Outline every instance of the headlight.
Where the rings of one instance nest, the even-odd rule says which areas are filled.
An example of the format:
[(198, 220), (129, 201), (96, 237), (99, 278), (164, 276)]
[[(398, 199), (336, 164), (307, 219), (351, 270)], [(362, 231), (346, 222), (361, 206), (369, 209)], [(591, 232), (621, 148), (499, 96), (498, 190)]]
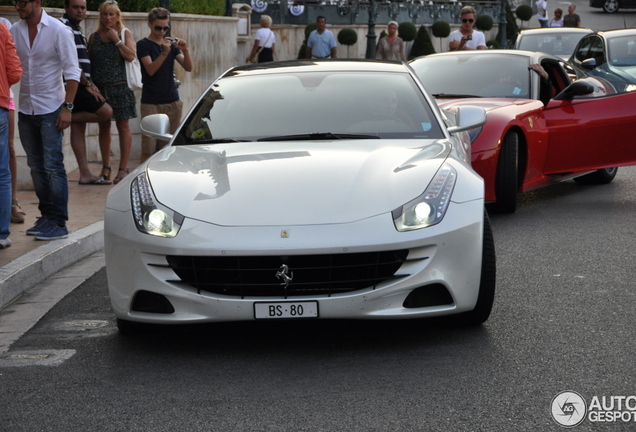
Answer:
[(173, 211), (168, 208), (161, 205), (155, 201), (150, 186), (146, 173), (142, 173), (135, 178), (131, 183), (131, 198), (133, 217), (137, 228), (140, 232), (161, 237), (175, 237), (178, 233), (184, 219), (182, 215)]
[(424, 193), (417, 198), (403, 206), (393, 211), (393, 218), (397, 230), (402, 232), (419, 229), (434, 225), (440, 222), (443, 218), (448, 208), (457, 177), (457, 173), (455, 169), (448, 164), (444, 164), (438, 171)]

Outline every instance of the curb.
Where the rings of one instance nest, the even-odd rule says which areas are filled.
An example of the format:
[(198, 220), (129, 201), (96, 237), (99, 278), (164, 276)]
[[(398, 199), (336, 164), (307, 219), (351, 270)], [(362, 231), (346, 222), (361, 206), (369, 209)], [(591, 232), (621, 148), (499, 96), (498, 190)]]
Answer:
[(70, 234), (67, 239), (51, 241), (36, 249), (16, 259), (0, 268), (0, 311), (28, 290), (49, 277), (102, 249), (104, 245), (103, 226), (103, 221), (99, 221), (87, 227)]

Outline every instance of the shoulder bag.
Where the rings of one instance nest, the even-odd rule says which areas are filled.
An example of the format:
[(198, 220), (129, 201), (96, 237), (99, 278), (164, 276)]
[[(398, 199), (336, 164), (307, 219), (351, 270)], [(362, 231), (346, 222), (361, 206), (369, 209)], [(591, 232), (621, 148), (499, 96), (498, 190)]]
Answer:
[[(140, 89), (142, 88), (142, 79), (140, 63), (135, 53), (134, 61), (125, 61), (127, 81), (129, 88), (133, 90)], [(123, 28), (120, 37), (121, 41), (125, 44), (125, 34), (126, 28)]]

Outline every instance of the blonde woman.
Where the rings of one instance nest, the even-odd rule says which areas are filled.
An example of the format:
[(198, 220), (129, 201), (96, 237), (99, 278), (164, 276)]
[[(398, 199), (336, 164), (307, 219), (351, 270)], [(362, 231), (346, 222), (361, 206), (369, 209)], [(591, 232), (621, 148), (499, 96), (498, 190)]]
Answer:
[(397, 35), (398, 25), (397, 21), (389, 21), (387, 28), (388, 35), (380, 40), (377, 51), (376, 56), (377, 59), (405, 61), (404, 41)]
[[(125, 42), (121, 40), (120, 35), (124, 26), (121, 20), (121, 12), (116, 2), (110, 0), (101, 4), (99, 10), (99, 22), (97, 31), (90, 36), (89, 43), (89, 52), (92, 68), (91, 74), (94, 82), (113, 109), (113, 115), (119, 135), (120, 151), (120, 162), (118, 171), (114, 180), (115, 184), (119, 183), (129, 172), (128, 165), (132, 142), (132, 136), (129, 125), (129, 119), (137, 117), (135, 96), (128, 86), (126, 76), (125, 61), (132, 61), (136, 55), (136, 46), (134, 38), (129, 29), (125, 30)], [(99, 122), (99, 141), (103, 164), (102, 175), (105, 179), (110, 179), (111, 169), (110, 165), (111, 127), (111, 121)]]
[(266, 15), (262, 15), (260, 19), (260, 26), (255, 35), (255, 40), (250, 54), (245, 61), (251, 62), (251, 59), (258, 53), (257, 63), (271, 62), (274, 61), (275, 35), (273, 31), (270, 28), (272, 24), (272, 20), (270, 16)]

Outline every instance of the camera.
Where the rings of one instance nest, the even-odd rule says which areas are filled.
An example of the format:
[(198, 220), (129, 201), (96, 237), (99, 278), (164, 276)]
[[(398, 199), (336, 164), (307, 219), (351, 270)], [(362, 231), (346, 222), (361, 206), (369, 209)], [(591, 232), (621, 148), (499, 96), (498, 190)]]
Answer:
[(171, 44), (173, 47), (177, 46), (178, 42), (178, 39), (176, 38), (171, 38), (170, 41), (171, 39)]
[(465, 40), (472, 40), (472, 35), (467, 35), (467, 39)]

